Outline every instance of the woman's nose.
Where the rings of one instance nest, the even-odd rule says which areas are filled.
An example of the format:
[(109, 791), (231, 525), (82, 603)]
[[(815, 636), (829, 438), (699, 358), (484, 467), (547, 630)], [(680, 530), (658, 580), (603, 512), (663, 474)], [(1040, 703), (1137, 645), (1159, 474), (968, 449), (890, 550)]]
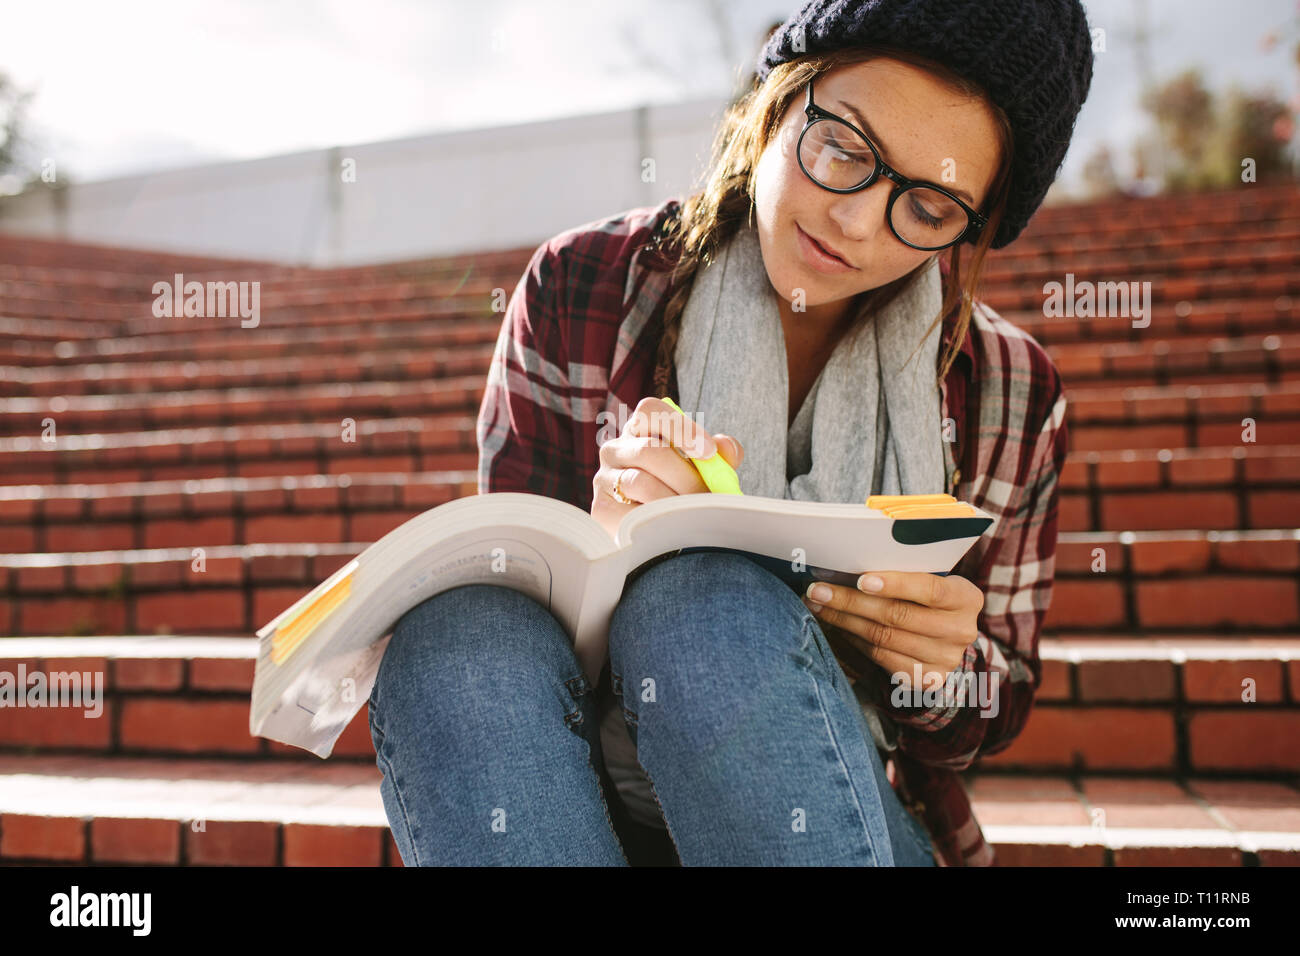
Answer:
[(846, 238), (856, 241), (869, 241), (875, 238), (883, 231), (888, 232), (886, 212), (893, 185), (886, 177), (880, 176), (870, 187), (853, 193), (835, 194), (829, 210), (830, 217), (839, 227)]

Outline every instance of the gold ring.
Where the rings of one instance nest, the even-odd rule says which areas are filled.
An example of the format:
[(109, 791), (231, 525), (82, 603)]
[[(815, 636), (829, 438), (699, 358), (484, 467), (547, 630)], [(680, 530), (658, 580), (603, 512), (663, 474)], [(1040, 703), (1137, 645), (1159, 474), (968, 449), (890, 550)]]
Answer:
[(621, 479), (628, 469), (624, 468), (617, 473), (613, 488), (613, 497), (618, 501), (625, 504), (636, 504), (634, 500), (627, 497), (620, 489)]

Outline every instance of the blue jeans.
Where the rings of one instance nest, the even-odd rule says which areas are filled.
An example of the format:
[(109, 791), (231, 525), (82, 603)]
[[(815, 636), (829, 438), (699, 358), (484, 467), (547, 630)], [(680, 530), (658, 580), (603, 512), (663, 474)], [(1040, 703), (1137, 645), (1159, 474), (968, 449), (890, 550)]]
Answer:
[[(630, 581), (610, 623), (608, 676), (614, 693), (621, 693), (623, 715), (682, 865), (935, 865), (928, 835), (890, 787), (862, 711), (815, 618), (784, 582), (754, 562), (735, 554), (703, 552), (663, 559)], [(524, 594), (496, 585), (467, 585), (445, 592), (411, 609), (396, 625), (370, 697), (370, 727), (382, 776), (381, 793), (395, 841), (405, 865), (628, 865), (624, 842), (634, 831), (603, 767), (594, 689), (583, 674), (564, 630), (546, 609)]]

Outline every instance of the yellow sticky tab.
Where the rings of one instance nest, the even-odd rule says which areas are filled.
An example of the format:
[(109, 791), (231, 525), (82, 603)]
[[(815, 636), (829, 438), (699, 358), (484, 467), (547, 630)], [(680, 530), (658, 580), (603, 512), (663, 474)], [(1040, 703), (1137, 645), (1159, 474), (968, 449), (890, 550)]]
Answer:
[(866, 503), (867, 507), (883, 510), (892, 506), (956, 503), (957, 499), (948, 494), (937, 493), (935, 494), (896, 495), (877, 494), (868, 496)]
[(298, 613), (288, 622), (278, 627), (271, 640), (272, 647), (271, 659), (274, 664), (282, 664), (323, 621), (349, 596), (352, 572), (337, 581)]
[(887, 515), (894, 518), (932, 518), (955, 517), (970, 517), (978, 515), (973, 507), (965, 503), (956, 503), (952, 504), (939, 504), (897, 507), (885, 509)]
[[(726, 494), (743, 495), (735, 469), (717, 452), (708, 459), (688, 458), (698, 471), (710, 492)], [(685, 414), (679, 406), (669, 398), (665, 397), (663, 401), (676, 411)]]

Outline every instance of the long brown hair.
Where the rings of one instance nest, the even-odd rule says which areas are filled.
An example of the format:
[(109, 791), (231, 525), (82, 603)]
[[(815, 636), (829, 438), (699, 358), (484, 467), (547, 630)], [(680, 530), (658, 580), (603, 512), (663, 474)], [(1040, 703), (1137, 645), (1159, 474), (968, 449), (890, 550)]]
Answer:
[[(763, 83), (757, 82), (728, 107), (714, 140), (709, 172), (703, 189), (688, 198), (656, 239), (656, 244), (677, 258), (669, 284), (676, 287), (666, 302), (654, 376), (655, 397), (665, 397), (683, 312), (698, 267), (711, 261), (721, 246), (737, 232), (754, 207), (755, 170), (762, 153), (778, 130), (792, 99), (800, 94), (810, 79), (834, 68), (886, 56), (926, 69), (960, 93), (985, 99), (996, 117), (1001, 154), (1000, 165), (986, 199), (988, 222), (976, 241), (968, 275), (963, 279), (960, 266), (961, 242), (942, 251), (950, 254), (949, 267), (943, 278), (943, 305), (921, 339), (962, 299), (954, 336), (937, 372), (940, 380), (947, 374), (967, 331), (984, 259), (1002, 219), (1009, 189), (1013, 141), (1011, 126), (1003, 110), (986, 97), (983, 88), (938, 62), (914, 52), (881, 46), (857, 46), (852, 49), (804, 57), (774, 66)], [(893, 281), (860, 294), (861, 315), (868, 317), (888, 304), (932, 261), (928, 258), (915, 269)]]

